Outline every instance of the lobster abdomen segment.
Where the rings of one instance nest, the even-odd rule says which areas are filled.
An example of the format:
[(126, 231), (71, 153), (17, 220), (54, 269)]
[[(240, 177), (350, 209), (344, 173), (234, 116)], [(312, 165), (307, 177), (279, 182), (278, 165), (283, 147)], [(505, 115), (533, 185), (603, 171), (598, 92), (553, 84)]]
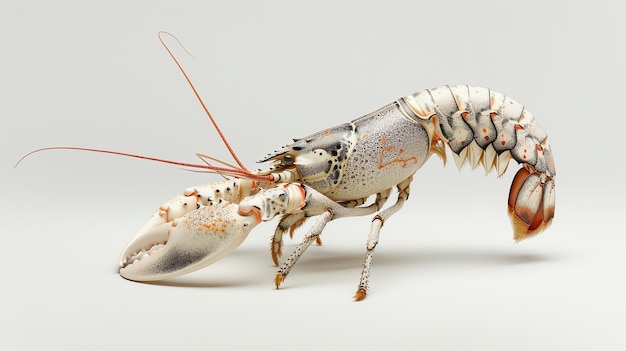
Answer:
[(550, 223), (554, 215), (555, 200), (554, 189), (555, 166), (546, 133), (536, 122), (533, 115), (525, 109), (523, 105), (508, 96), (485, 88), (462, 85), (452, 85), (423, 90), (399, 100), (400, 105), (409, 107), (414, 118), (429, 120), (438, 125), (440, 133), (439, 138), (451, 148), (458, 169), (468, 162), (474, 168), (481, 163), (487, 172), (495, 168), (500, 176), (504, 174), (511, 158), (523, 165), (514, 178), (509, 195), (508, 205), (515, 233), (515, 240), (520, 240), (543, 231)]
[[(453, 152), (458, 168), (468, 161), (474, 168), (481, 162), (487, 171), (495, 167), (500, 175), (504, 173), (508, 160), (512, 157), (519, 163), (526, 163), (536, 167), (538, 172), (544, 172), (551, 176), (555, 175), (554, 165), (547, 141), (547, 134), (535, 121), (534, 116), (515, 100), (503, 94), (485, 88), (462, 85), (452, 85), (423, 90), (401, 99), (402, 104), (407, 104), (417, 116), (423, 119), (430, 119), (435, 115), (443, 137)], [(545, 149), (543, 155), (538, 155), (538, 145)]]

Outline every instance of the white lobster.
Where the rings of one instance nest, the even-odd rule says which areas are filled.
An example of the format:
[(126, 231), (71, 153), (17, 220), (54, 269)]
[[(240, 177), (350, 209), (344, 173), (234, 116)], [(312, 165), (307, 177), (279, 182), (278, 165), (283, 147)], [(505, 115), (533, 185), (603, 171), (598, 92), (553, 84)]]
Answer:
[[(330, 220), (351, 216), (375, 214), (368, 237), (365, 261), (355, 300), (362, 300), (366, 295), (371, 260), (383, 223), (400, 208), (409, 197), (409, 187), (414, 173), (435, 153), (445, 159), (445, 145), (450, 145), (458, 167), (467, 162), (473, 167), (482, 164), (487, 171), (495, 168), (499, 176), (504, 173), (511, 157), (523, 165), (514, 178), (509, 196), (508, 206), (513, 224), (515, 240), (521, 240), (546, 228), (554, 216), (554, 184), (555, 168), (545, 132), (535, 123), (533, 116), (514, 100), (488, 89), (464, 86), (445, 86), (422, 91), (400, 99), (372, 113), (348, 123), (300, 139), (265, 158), (263, 162), (272, 161), (272, 167), (266, 172), (255, 172), (206, 166), (238, 178), (188, 189), (159, 208), (122, 253), (120, 260), (120, 275), (132, 281), (150, 281), (171, 278), (202, 268), (220, 259), (238, 247), (258, 223), (282, 216), (272, 240), (271, 253), (275, 264), (281, 255), (282, 237), (285, 232), (297, 228), (308, 217), (319, 216), (302, 242), (279, 270), (275, 278), (276, 288), (280, 285), (303, 252), (315, 241)], [(393, 187), (398, 188), (398, 199), (394, 205), (381, 211)], [(377, 199), (365, 207), (366, 199), (375, 194)]]
[[(103, 150), (69, 148), (118, 154), (207, 169), (231, 178), (220, 182), (189, 188), (160, 207), (124, 249), (119, 260), (120, 274), (125, 278), (136, 281), (152, 281), (176, 277), (207, 266), (227, 255), (241, 244), (253, 228), (261, 222), (281, 216), (271, 243), (272, 259), (277, 266), (281, 253), (283, 234), (300, 226), (307, 218), (317, 216), (302, 242), (280, 268), (275, 277), (275, 286), (279, 287), (298, 259), (319, 236), (329, 221), (345, 217), (375, 214), (367, 240), (365, 259), (355, 300), (363, 300), (367, 292), (371, 260), (384, 222), (401, 208), (409, 196), (409, 188), (414, 174), (434, 153), (446, 161), (446, 144), (450, 147), (458, 168), (468, 162), (473, 169), (481, 163), (486, 171), (496, 170), (499, 176), (504, 174), (511, 158), (522, 164), (512, 183), (508, 200), (508, 209), (513, 225), (515, 241), (519, 241), (546, 229), (554, 217), (555, 199), (555, 166), (546, 134), (520, 103), (502, 94), (483, 88), (461, 85), (453, 85), (424, 90), (400, 99), (356, 120), (299, 139), (268, 156), (260, 162), (272, 162), (268, 171), (247, 171), (243, 166), (217, 167), (208, 164), (212, 158), (200, 155), (208, 165), (193, 165)], [(382, 209), (394, 186), (399, 191), (395, 205)], [(375, 200), (366, 203), (372, 195), (376, 195)]]

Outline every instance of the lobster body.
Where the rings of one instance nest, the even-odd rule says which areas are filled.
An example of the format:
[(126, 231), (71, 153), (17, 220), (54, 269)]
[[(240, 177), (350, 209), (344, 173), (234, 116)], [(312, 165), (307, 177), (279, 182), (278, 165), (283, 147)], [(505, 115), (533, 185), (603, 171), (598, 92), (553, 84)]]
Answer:
[[(267, 171), (248, 172), (240, 169), (224, 172), (228, 175), (237, 175), (234, 179), (188, 189), (159, 208), (124, 251), (120, 259), (120, 274), (129, 279), (142, 281), (164, 279), (187, 273), (213, 263), (236, 248), (256, 224), (281, 216), (271, 243), (272, 258), (277, 265), (281, 253), (283, 236), (287, 231), (291, 233), (310, 217), (318, 217), (303, 241), (281, 267), (276, 276), (276, 288), (280, 285), (303, 252), (318, 238), (327, 222), (343, 217), (375, 214), (366, 246), (366, 254), (356, 299), (364, 299), (368, 286), (370, 265), (383, 223), (403, 206), (408, 197), (413, 174), (435, 153), (446, 162), (446, 144), (450, 149), (459, 169), (468, 162), (473, 169), (481, 163), (487, 172), (495, 169), (499, 176), (503, 174), (512, 158), (522, 165), (512, 183), (508, 201), (508, 209), (513, 223), (515, 240), (520, 240), (543, 231), (553, 220), (555, 203), (554, 190), (555, 167), (546, 134), (520, 103), (504, 95), (485, 88), (457, 85), (424, 90), (402, 98), (374, 112), (344, 124), (299, 139), (264, 158), (261, 162), (272, 162)], [(395, 205), (382, 209), (394, 186), (399, 191)], [(371, 204), (365, 204), (373, 194), (376, 198)]]
[[(18, 163), (33, 152), (55, 149), (66, 149), (107, 153), (202, 169), (225, 176), (226, 180), (185, 189), (183, 193), (168, 200), (156, 210), (123, 251), (119, 259), (120, 275), (130, 280), (151, 281), (176, 277), (210, 265), (236, 249), (259, 223), (281, 217), (270, 243), (271, 258), (278, 266), (285, 232), (291, 234), (309, 218), (315, 217), (315, 222), (308, 230), (303, 241), (281, 266), (275, 277), (276, 289), (280, 286), (299, 258), (313, 242), (321, 243), (319, 236), (328, 222), (339, 218), (374, 214), (367, 240), (365, 259), (355, 300), (362, 300), (367, 293), (371, 260), (384, 222), (402, 208), (409, 195), (414, 173), (435, 153), (446, 163), (446, 147), (450, 148), (458, 169), (467, 163), (474, 169), (481, 163), (487, 173), (495, 169), (499, 176), (505, 173), (511, 157), (522, 165), (513, 179), (507, 203), (516, 242), (548, 228), (554, 216), (556, 171), (547, 135), (523, 105), (505, 95), (483, 88), (464, 85), (449, 85), (423, 90), (395, 101), (370, 114), (300, 139), (268, 155), (260, 161), (271, 163), (267, 170), (249, 171), (239, 160), (201, 99), (193, 84), (163, 40), (162, 35), (172, 35), (166, 32), (159, 32), (159, 39), (183, 74), (238, 166), (234, 166), (209, 156), (197, 154), (207, 164), (192, 164), (108, 150), (76, 147), (52, 147), (35, 150), (25, 155)], [(398, 190), (394, 205), (384, 207), (394, 187)], [(219, 162), (222, 166), (213, 166), (210, 162)]]
[(287, 154), (293, 155), (297, 171), (303, 182), (335, 201), (347, 201), (361, 199), (394, 187), (417, 171), (426, 161), (430, 155), (430, 137), (423, 125), (402, 112), (398, 103), (394, 102), (374, 112), (345, 124), (319, 132), (298, 140), (260, 161), (276, 160)]

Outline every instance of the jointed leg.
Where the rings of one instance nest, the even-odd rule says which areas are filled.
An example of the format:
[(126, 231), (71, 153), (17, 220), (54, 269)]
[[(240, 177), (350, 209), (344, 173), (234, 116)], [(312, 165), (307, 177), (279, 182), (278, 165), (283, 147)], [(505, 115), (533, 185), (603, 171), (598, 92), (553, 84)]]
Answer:
[[(361, 216), (371, 214), (380, 210), (390, 194), (390, 190), (386, 190), (378, 194), (375, 202), (365, 207), (347, 207), (331, 200), (320, 194), (314, 199), (310, 199), (311, 203), (317, 202), (323, 203), (326, 210), (324, 210), (313, 226), (310, 228), (301, 244), (299, 244), (293, 253), (285, 262), (277, 273), (275, 279), (277, 289), (298, 260), (307, 248), (316, 240), (319, 242), (319, 237), (326, 224), (333, 219), (354, 216)], [(289, 227), (298, 226), (303, 222), (306, 217), (304, 212), (301, 216), (300, 212), (293, 215), (287, 216), (282, 219), (277, 228), (272, 243), (272, 249), (273, 259), (275, 252), (279, 253), (283, 234)], [(278, 250), (274, 249), (278, 246)], [(277, 255), (275, 263), (278, 257)]]
[(395, 204), (376, 215), (372, 221), (372, 223), (368, 237), (366, 248), (366, 254), (360, 279), (358, 290), (354, 297), (355, 301), (360, 301), (364, 299), (367, 293), (371, 262), (375, 248), (379, 239), (380, 230), (385, 221), (402, 208), (404, 202), (408, 199), (410, 188), (410, 184), (412, 180), (412, 176), (397, 185), (398, 191), (398, 199)]
[(292, 254), (284, 263), (276, 275), (275, 280), (275, 284), (277, 289), (279, 288), (281, 283), (286, 277), (297, 261), (310, 245), (317, 239), (327, 223), (332, 219), (333, 215), (332, 211), (328, 210), (321, 214), (314, 225), (309, 230), (301, 244), (300, 243)]
[(270, 248), (272, 259), (275, 265), (278, 267), (279, 259), (282, 255), (282, 247), (283, 241), (282, 239), (284, 234), (288, 229), (292, 235), (294, 230), (302, 224), (303, 224), (306, 219), (304, 211), (300, 211), (295, 213), (284, 216), (280, 221), (275, 230), (275, 232), (271, 239)]
[[(305, 222), (307, 218), (304, 211), (294, 213), (284, 216), (280, 221), (275, 230), (275, 234), (271, 237), (270, 248), (273, 263), (278, 266), (279, 259), (282, 255), (283, 236), (289, 229), (290, 237), (293, 237), (293, 232)], [(356, 207), (363, 204), (367, 198), (347, 202), (340, 205), (347, 209), (336, 214), (335, 218), (344, 217), (354, 215), (361, 215), (367, 213), (372, 213), (380, 210), (387, 200), (391, 192), (391, 188), (382, 192), (378, 193), (375, 202), (365, 207)], [(319, 234), (315, 238), (317, 245), (322, 245), (321, 237)], [(352, 208), (358, 208), (358, 210), (349, 210)]]

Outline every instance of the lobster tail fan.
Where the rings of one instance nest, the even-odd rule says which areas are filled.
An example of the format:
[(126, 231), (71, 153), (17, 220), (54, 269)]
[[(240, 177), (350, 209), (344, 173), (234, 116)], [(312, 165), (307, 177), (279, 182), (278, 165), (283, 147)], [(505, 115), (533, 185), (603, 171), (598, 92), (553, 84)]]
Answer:
[(544, 183), (542, 180), (542, 174), (529, 171), (525, 166), (517, 172), (513, 180), (509, 194), (508, 205), (508, 211), (513, 225), (515, 241), (520, 241), (534, 235), (538, 234), (549, 227), (554, 216), (555, 204), (555, 188), (553, 179), (549, 178)]

